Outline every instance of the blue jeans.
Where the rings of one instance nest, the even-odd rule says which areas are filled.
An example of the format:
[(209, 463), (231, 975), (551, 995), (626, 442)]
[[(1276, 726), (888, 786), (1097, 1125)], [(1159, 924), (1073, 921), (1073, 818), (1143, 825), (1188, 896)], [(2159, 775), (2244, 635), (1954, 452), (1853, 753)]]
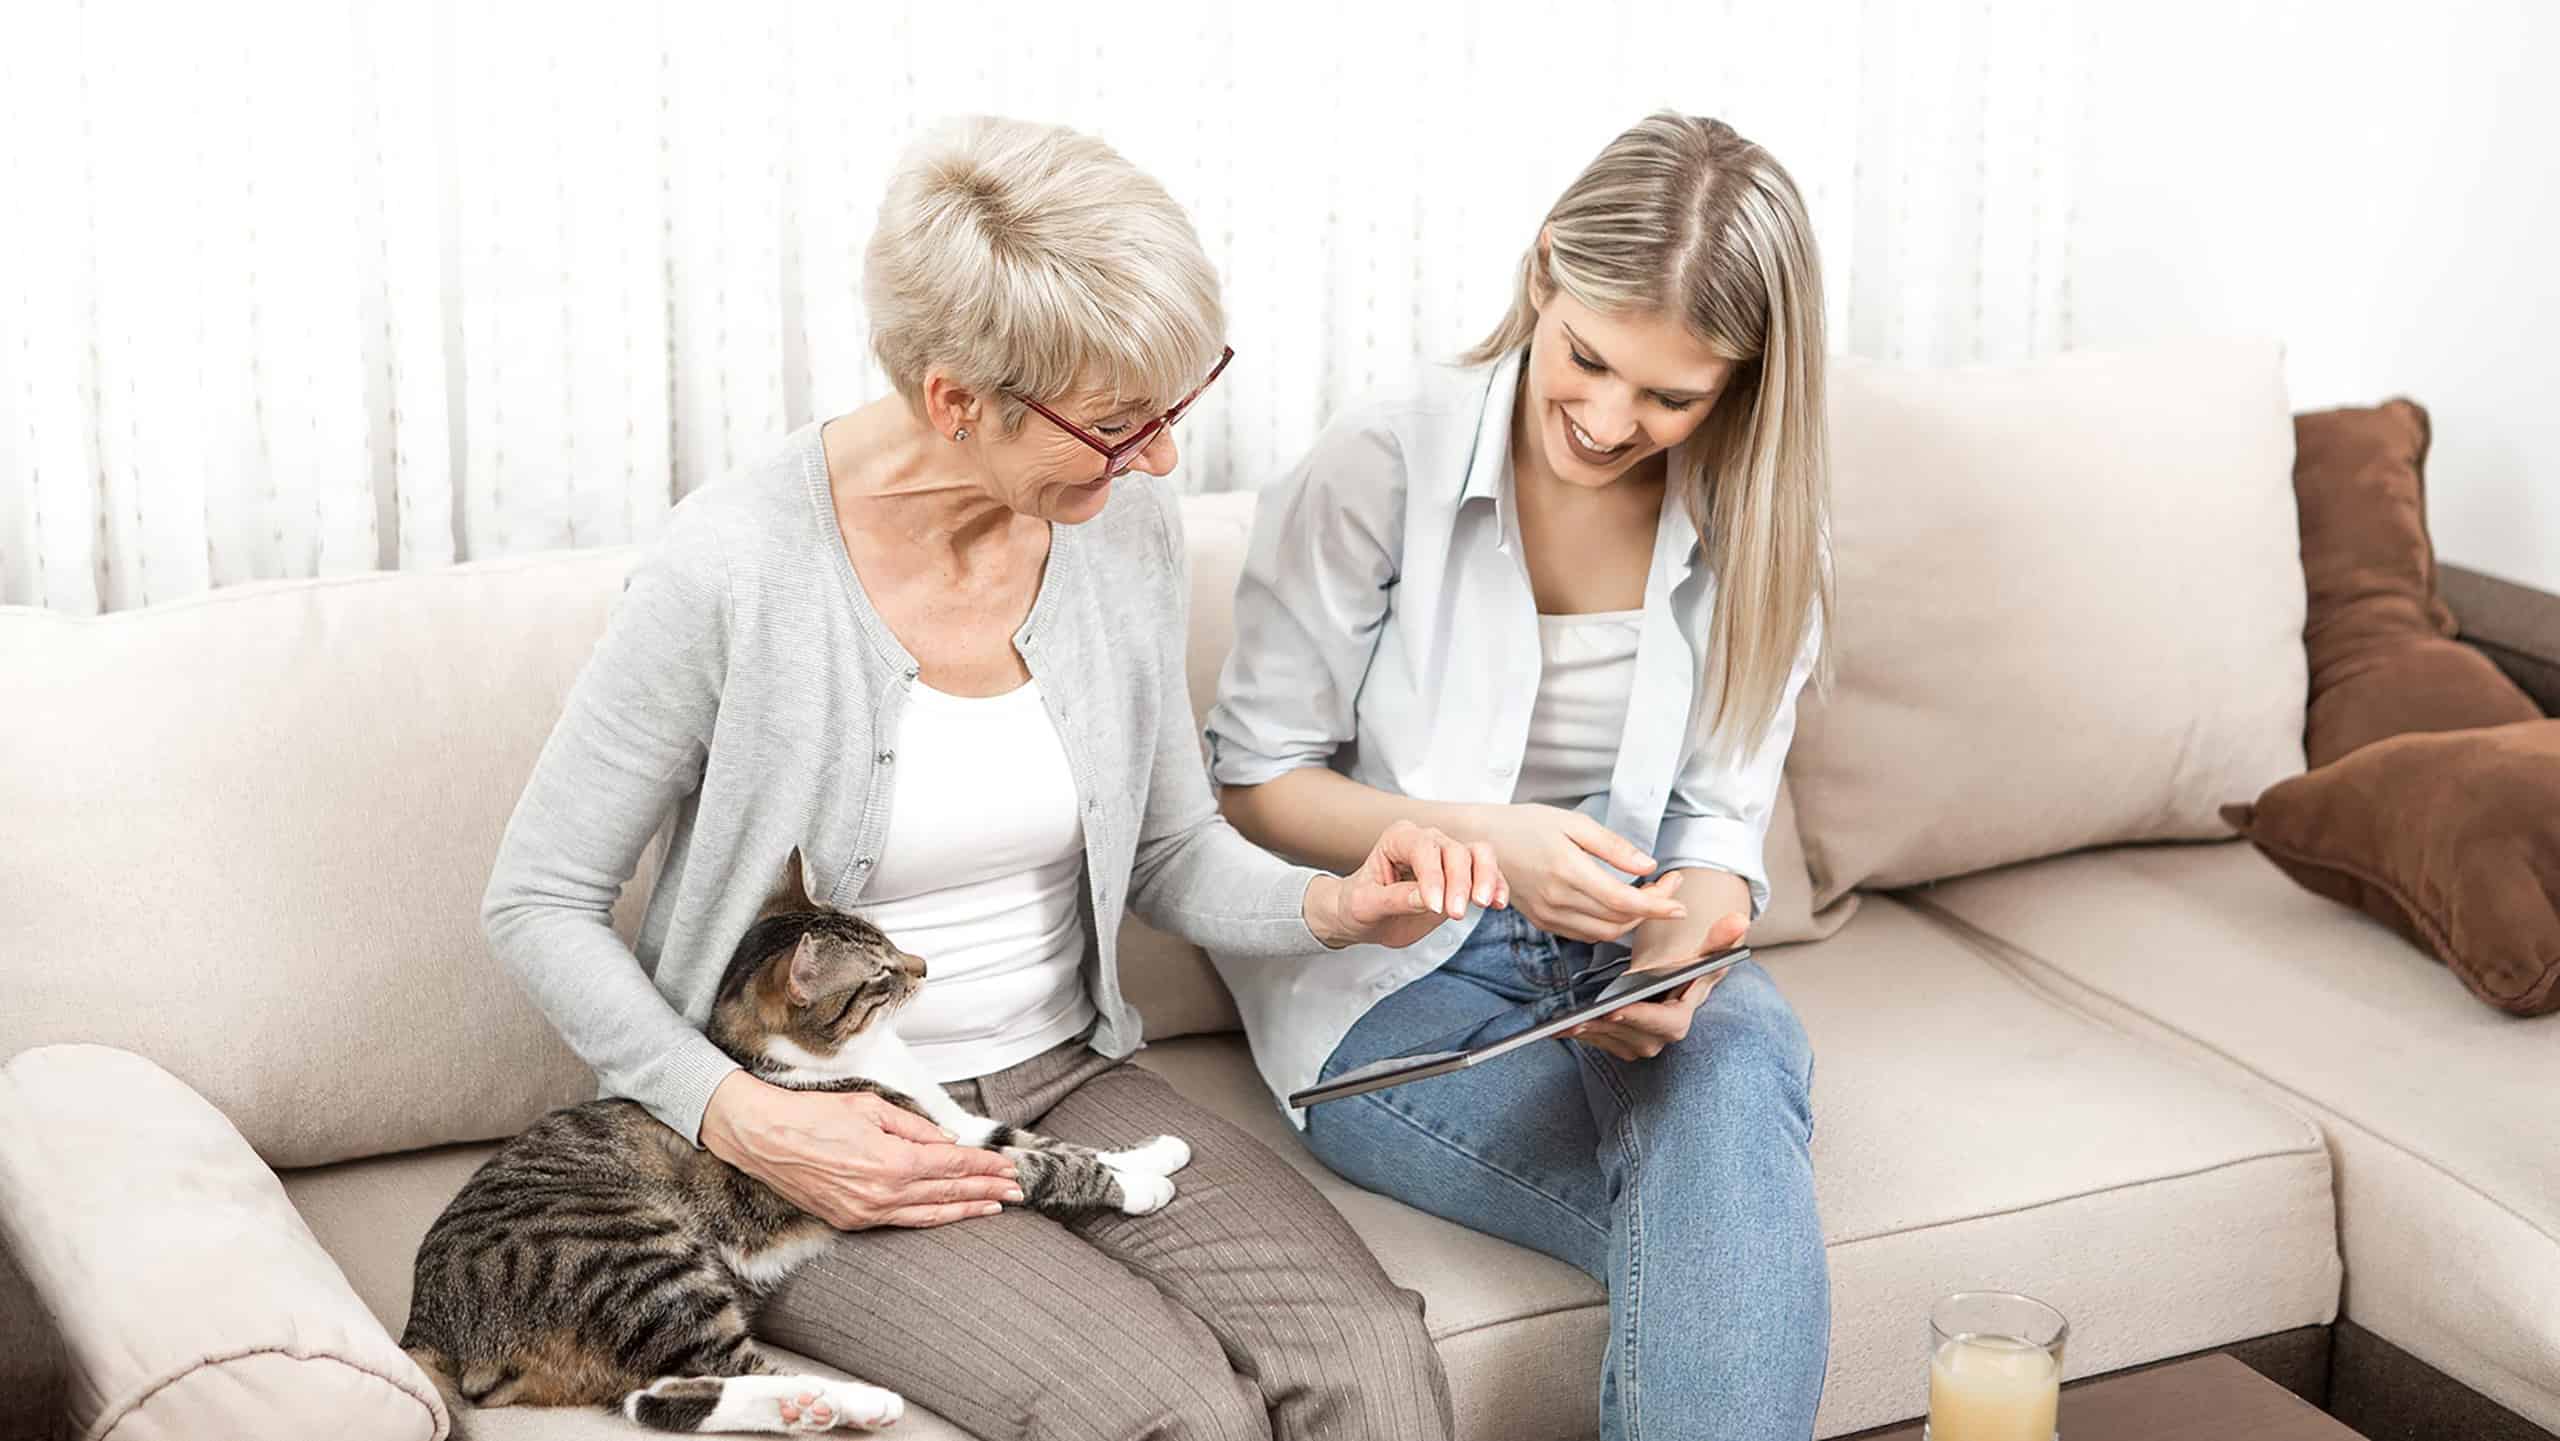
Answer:
[[(1703, 1437), (1807, 1441), (1822, 1390), (1829, 1339), (1829, 1279), (1809, 1160), (1811, 1048), (1791, 1008), (1755, 961), (1731, 969), (1697, 1011), (1689, 1037), (1652, 1059), (1625, 1063), (1576, 1041), (1548, 1040), (1477, 1068), (1311, 1107), (1306, 1138), (1318, 1157), (1346, 1179), (1452, 1221), (1533, 1248), (1583, 1269), (1608, 1287), (1611, 1324), (1602, 1374), (1600, 1432), (1605, 1441)], [(1324, 1066), (1325, 1077), (1392, 1055), (1479, 1043), (1514, 1033), (1597, 991), (1597, 980), (1570, 990), (1574, 974), (1595, 961), (1593, 945), (1547, 936), (1514, 911), (1492, 911), (1444, 966), (1384, 999), (1356, 1024)]]

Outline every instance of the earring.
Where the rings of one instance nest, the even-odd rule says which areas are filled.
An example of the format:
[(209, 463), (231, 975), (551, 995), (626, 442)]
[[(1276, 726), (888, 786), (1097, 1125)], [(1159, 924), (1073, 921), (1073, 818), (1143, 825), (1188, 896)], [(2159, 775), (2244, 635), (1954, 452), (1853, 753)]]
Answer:
[(964, 442), (969, 436), (970, 432), (967, 427), (960, 427), (955, 430), (952, 436), (954, 442)]

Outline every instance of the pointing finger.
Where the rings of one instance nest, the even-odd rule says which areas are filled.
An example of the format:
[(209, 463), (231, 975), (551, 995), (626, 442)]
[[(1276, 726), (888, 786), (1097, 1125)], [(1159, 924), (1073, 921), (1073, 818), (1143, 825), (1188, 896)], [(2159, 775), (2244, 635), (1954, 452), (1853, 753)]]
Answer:
[(1629, 874), (1642, 875), (1657, 869), (1657, 861), (1599, 822), (1577, 812), (1566, 825), (1566, 833), (1581, 849)]

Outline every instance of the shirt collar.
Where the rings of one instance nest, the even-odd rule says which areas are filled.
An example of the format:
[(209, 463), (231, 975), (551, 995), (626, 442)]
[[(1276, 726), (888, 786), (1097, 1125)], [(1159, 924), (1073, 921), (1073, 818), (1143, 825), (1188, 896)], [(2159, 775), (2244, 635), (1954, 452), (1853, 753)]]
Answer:
[(1485, 400), (1460, 499), (1462, 505), (1479, 498), (1499, 502), (1506, 491), (1512, 423), (1525, 346), (1512, 351), (1488, 367)]

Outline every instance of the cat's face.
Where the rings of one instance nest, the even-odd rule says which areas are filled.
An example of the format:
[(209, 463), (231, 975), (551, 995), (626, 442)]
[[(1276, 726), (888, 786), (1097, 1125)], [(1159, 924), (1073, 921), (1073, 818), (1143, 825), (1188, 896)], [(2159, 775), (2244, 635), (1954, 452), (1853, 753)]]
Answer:
[(742, 941), (723, 982), (711, 1029), (713, 1038), (734, 1054), (767, 1055), (776, 1041), (786, 1041), (806, 1056), (829, 1056), (893, 1014), (919, 991), (928, 971), (924, 960), (900, 950), (881, 930), (860, 917), (836, 912), (810, 897), (795, 848), (782, 885)]
[(896, 1011), (919, 991), (927, 971), (924, 960), (899, 950), (877, 927), (858, 917), (829, 913), (804, 913), (805, 928), (788, 952), (769, 957), (760, 986), (771, 998), (767, 1008), (781, 1011), (777, 1029), (813, 1053), (827, 1055)]

